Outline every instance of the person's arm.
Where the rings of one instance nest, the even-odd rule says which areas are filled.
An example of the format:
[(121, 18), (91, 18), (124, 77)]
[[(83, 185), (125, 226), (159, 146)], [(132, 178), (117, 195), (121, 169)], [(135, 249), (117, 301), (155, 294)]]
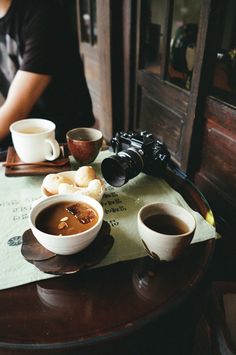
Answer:
[(32, 108), (48, 85), (51, 80), (51, 75), (39, 74), (19, 70), (11, 84), (6, 101), (4, 103), (0, 108), (0, 140), (3, 140), (9, 133), (9, 126), (15, 121), (21, 119), (27, 118), (32, 109)]

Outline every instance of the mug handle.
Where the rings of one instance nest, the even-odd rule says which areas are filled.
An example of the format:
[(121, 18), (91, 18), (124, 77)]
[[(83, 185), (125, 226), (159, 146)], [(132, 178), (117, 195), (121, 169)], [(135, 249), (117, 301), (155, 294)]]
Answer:
[(45, 155), (45, 159), (49, 161), (52, 161), (58, 158), (60, 154), (60, 148), (58, 142), (54, 139), (50, 138), (46, 138), (48, 139), (45, 139), (45, 142), (49, 144), (51, 146), (52, 152), (51, 154), (47, 154)]

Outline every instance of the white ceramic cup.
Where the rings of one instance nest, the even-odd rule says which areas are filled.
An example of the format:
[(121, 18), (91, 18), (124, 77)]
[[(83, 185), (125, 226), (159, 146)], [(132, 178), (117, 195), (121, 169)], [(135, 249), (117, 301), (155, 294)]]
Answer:
[(17, 121), (10, 125), (10, 130), (14, 147), (19, 157), (23, 162), (28, 163), (35, 163), (40, 162), (46, 160), (52, 161), (59, 157), (60, 153), (60, 148), (58, 143), (55, 138), (55, 130), (56, 126), (53, 122), (45, 119), (35, 118), (26, 119)]
[(138, 214), (137, 223), (139, 234), (146, 250), (151, 257), (159, 261), (170, 261), (176, 259), (190, 243), (194, 234), (196, 226), (196, 221), (192, 214), (184, 208), (177, 205), (166, 203), (151, 203), (141, 208)]

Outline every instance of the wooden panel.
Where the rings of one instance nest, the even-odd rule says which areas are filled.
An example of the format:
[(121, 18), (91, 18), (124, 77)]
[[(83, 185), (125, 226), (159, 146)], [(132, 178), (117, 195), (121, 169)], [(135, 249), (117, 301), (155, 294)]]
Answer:
[(202, 152), (203, 150), (201, 169), (201, 173), (209, 179), (214, 182), (216, 186), (227, 194), (228, 194), (230, 199), (236, 199), (236, 173), (235, 169), (236, 163), (236, 140), (233, 136), (230, 131), (221, 126), (217, 125), (214, 121), (208, 120), (205, 133)]
[(206, 115), (209, 119), (213, 120), (216, 124), (220, 125), (229, 131), (234, 135), (236, 134), (236, 114), (235, 107), (226, 104), (226, 103), (214, 98), (215, 97), (208, 97), (208, 99), (206, 105)]
[(101, 93), (100, 76), (100, 72), (99, 63), (87, 57), (85, 57), (84, 60), (84, 67), (86, 79), (89, 89), (90, 92), (92, 96), (95, 95), (99, 97), (100, 99)]
[(113, 129), (112, 102), (112, 95), (111, 72), (111, 5), (110, 0), (101, 0), (97, 2), (97, 9), (98, 29), (99, 60), (100, 74), (101, 96), (101, 100), (103, 107), (103, 112), (104, 116), (100, 122), (101, 129), (105, 137), (108, 141), (111, 138)]
[(236, 163), (236, 112), (234, 108), (212, 98), (208, 98), (205, 113), (207, 121), (203, 143), (203, 150), (201, 169), (206, 176), (213, 181), (226, 193), (228, 193), (230, 198), (236, 197), (236, 173), (235, 169)]
[(101, 100), (101, 93), (100, 76), (100, 72), (99, 63), (96, 59), (96, 54), (94, 58), (90, 57), (91, 53), (90, 51), (90, 55), (85, 55), (84, 53), (84, 67), (85, 75), (88, 87), (91, 97), (93, 107), (93, 111), (96, 121), (96, 125), (95, 123), (96, 128), (101, 129), (101, 125), (100, 123), (104, 117), (102, 109), (100, 106)]
[(194, 181), (196, 185), (203, 192), (209, 203), (217, 221), (217, 222), (221, 224), (221, 229), (225, 230), (225, 228), (233, 230), (236, 226), (236, 210), (235, 201), (232, 200), (228, 194), (225, 194), (224, 190), (219, 189), (217, 185), (200, 172), (195, 175)]
[(100, 128), (106, 140), (109, 140), (113, 134), (112, 130), (113, 128), (112, 102), (111, 69), (111, 39), (112, 35), (111, 30), (111, 16), (112, 8), (110, 0), (101, 0), (96, 2), (97, 10), (97, 29), (98, 41), (96, 45), (92, 45), (88, 43), (82, 42), (80, 30), (80, 11), (79, 0), (77, 0), (77, 12), (78, 32), (80, 53), (81, 53), (84, 64), (85, 74), (88, 86), (91, 96), (93, 104), (93, 110), (97, 121), (96, 126)]
[(99, 59), (98, 52), (99, 49), (96, 45), (92, 46), (90, 44), (83, 42), (81, 42), (79, 46), (80, 50), (80, 52), (83, 58), (85, 56), (90, 58), (96, 61), (100, 60)]
[(122, 40), (123, 46), (123, 58), (125, 58), (123, 65), (124, 81), (124, 110), (123, 114), (124, 120), (124, 130), (129, 130), (133, 126), (134, 114), (134, 103), (135, 81), (136, 80), (134, 68), (135, 56), (135, 46), (136, 38), (134, 22), (132, 19), (133, 14), (135, 11), (134, 9), (137, 4), (131, 0), (123, 0), (122, 10), (123, 26), (122, 34), (123, 36)]
[(144, 87), (149, 90), (151, 96), (155, 97), (165, 105), (170, 107), (174, 107), (176, 111), (182, 112), (186, 113), (187, 111), (189, 96), (189, 92), (179, 88), (166, 81), (161, 81), (156, 75), (147, 72), (143, 70), (137, 73), (138, 80), (138, 84)]
[(236, 172), (235, 168), (236, 164), (236, 113), (235, 109), (213, 98), (208, 98), (205, 112), (206, 118), (206, 125), (203, 140), (202, 152), (200, 168), (195, 176), (194, 180), (206, 196), (219, 216), (223, 216), (224, 221), (228, 219), (231, 225), (236, 223)]
[(84, 61), (84, 68), (86, 75), (86, 79), (91, 81), (92, 80), (96, 82), (97, 81), (99, 81), (100, 77), (99, 63), (98, 62), (87, 57)]
[(175, 157), (178, 155), (184, 122), (184, 116), (176, 113), (167, 108), (162, 106), (158, 101), (153, 99), (146, 90), (143, 89), (142, 92), (141, 113), (140, 117), (139, 128), (144, 129), (156, 135), (160, 140), (166, 144), (168, 148)]

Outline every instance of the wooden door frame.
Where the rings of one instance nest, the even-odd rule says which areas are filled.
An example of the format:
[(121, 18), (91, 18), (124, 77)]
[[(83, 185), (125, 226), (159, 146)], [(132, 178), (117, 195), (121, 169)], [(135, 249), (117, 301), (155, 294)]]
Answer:
[(96, 45), (92, 46), (87, 43), (82, 41), (80, 22), (80, 11), (79, 0), (76, 0), (77, 10), (77, 20), (79, 44), (79, 48), (82, 58), (87, 55), (89, 56), (99, 63), (99, 95), (103, 110), (102, 115), (102, 120), (98, 121), (97, 124), (98, 128), (102, 130), (105, 139), (109, 140), (113, 133), (113, 118), (112, 99), (113, 95), (112, 88), (111, 72), (112, 62), (111, 33), (110, 29), (111, 27), (111, 22), (112, 0), (101, 0), (97, 1), (97, 24), (97, 35), (98, 41)]

